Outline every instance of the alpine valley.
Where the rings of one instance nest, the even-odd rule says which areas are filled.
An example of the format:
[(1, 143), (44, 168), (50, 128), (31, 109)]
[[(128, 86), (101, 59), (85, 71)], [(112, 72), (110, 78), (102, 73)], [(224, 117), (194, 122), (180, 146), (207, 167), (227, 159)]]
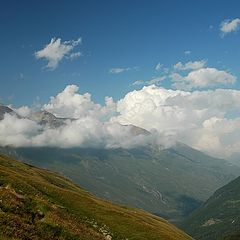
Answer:
[[(186, 145), (181, 143), (177, 143), (169, 148), (153, 145), (129, 149), (120, 148), (112, 149), (80, 148), (81, 147), (69, 148), (43, 147), (23, 147), (15, 148), (7, 146), (1, 148), (1, 151), (18, 159), (29, 164), (54, 171), (60, 173), (86, 189), (97, 196), (111, 201), (116, 203), (138, 208), (143, 209), (157, 215), (165, 218), (174, 223), (178, 224), (210, 197), (213, 192), (235, 178), (240, 174), (240, 168), (224, 160), (211, 157)], [(64, 123), (65, 119), (55, 117), (54, 115), (45, 111), (36, 113), (30, 117), (41, 124), (47, 124), (53, 128), (57, 127)], [(132, 130), (133, 134), (151, 134), (147, 131), (135, 126), (130, 126)], [(2, 113), (4, 112), (17, 115), (14, 111), (6, 107), (2, 107)]]

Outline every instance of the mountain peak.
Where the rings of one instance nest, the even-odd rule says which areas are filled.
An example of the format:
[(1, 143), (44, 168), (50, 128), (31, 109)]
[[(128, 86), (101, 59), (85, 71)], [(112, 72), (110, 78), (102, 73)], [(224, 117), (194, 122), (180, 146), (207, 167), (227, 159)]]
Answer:
[(61, 126), (65, 124), (65, 121), (66, 119), (56, 117), (55, 115), (45, 110), (41, 110), (41, 111), (36, 112), (32, 114), (30, 118), (34, 121), (35, 121), (41, 125), (48, 125), (53, 128), (56, 128)]
[(12, 109), (2, 104), (0, 104), (0, 120), (3, 120), (5, 114), (7, 113), (11, 114), (15, 113), (16, 114)]

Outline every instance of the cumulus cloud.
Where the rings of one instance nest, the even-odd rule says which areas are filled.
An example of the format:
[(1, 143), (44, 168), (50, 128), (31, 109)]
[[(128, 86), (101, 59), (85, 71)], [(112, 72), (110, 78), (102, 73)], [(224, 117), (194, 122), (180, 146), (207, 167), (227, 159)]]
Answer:
[[(229, 157), (233, 154), (240, 154), (240, 113), (239, 109), (240, 103), (240, 90), (222, 89), (199, 91), (187, 91), (167, 89), (153, 85), (143, 87), (141, 90), (135, 90), (128, 93), (121, 99), (115, 103), (111, 97), (106, 97), (104, 106), (93, 102), (89, 93), (83, 94), (79, 93), (79, 88), (75, 85), (69, 85), (60, 93), (52, 97), (48, 103), (42, 106), (42, 109), (46, 110), (57, 116), (65, 119), (65, 124), (52, 128), (47, 125), (39, 124), (32, 120), (28, 119), (28, 115), (32, 110), (26, 107), (15, 109), (20, 115), (26, 117), (20, 118), (16, 115), (5, 114), (4, 118), (0, 123), (0, 146), (10, 145), (17, 146), (54, 146), (67, 148), (70, 147), (81, 147), (116, 148), (120, 147), (129, 148), (151, 144), (158, 144), (164, 146), (169, 146), (176, 141), (179, 141), (214, 155), (222, 157)], [(132, 125), (145, 129), (152, 134), (133, 134)]]
[(229, 33), (237, 31), (239, 28), (240, 23), (240, 19), (238, 18), (231, 20), (224, 20), (220, 25), (220, 31), (222, 32), (223, 36)]
[(173, 82), (175, 82), (171, 85), (178, 89), (184, 89), (189, 90), (195, 88), (203, 88), (216, 86), (221, 85), (231, 85), (235, 83), (237, 78), (233, 75), (225, 71), (216, 69), (217, 68), (203, 68), (189, 72), (187, 76), (182, 76), (178, 73), (174, 73), (170, 76)]
[(35, 53), (35, 57), (38, 59), (43, 59), (47, 60), (48, 64), (47, 63), (46, 68), (52, 70), (56, 69), (60, 61), (61, 61), (65, 58), (75, 59), (76, 58), (81, 56), (82, 54), (79, 52), (72, 52), (75, 47), (79, 45), (82, 41), (81, 38), (77, 39), (78, 40), (73, 40), (62, 42), (61, 43), (61, 38), (52, 38), (49, 44), (48, 44), (42, 49), (36, 52)]
[(9, 145), (18, 147), (19, 146), (31, 146), (32, 144), (32, 137), (33, 137), (38, 134), (38, 132), (40, 128), (37, 123), (34, 122), (28, 119), (22, 119), (17, 117), (17, 116), (9, 114), (5, 114), (4, 120), (0, 121), (0, 145), (3, 146)]
[(52, 113), (56, 116), (58, 117), (69, 118), (77, 118), (87, 116), (95, 116), (100, 114), (101, 110), (101, 105), (93, 103), (91, 99), (91, 95), (88, 93), (86, 93), (82, 95), (78, 93), (79, 89), (78, 86), (74, 85), (68, 85), (65, 89), (54, 97), (50, 97), (50, 102), (44, 105), (43, 109)]
[(50, 102), (42, 106), (42, 109), (62, 119), (65, 123), (53, 128), (49, 125), (41, 124), (41, 121), (36, 122), (35, 120), (33, 111), (25, 106), (13, 109), (23, 117), (21, 119), (18, 115), (5, 114), (4, 119), (0, 123), (0, 146), (5, 146), (9, 145), (17, 147), (24, 146), (53, 146), (66, 148), (79, 146), (84, 147), (111, 148), (117, 148), (119, 147), (128, 148), (141, 145), (146, 144), (152, 141), (152, 137), (132, 133), (132, 126), (124, 126), (116, 122), (109, 121), (116, 113), (116, 104), (111, 97), (106, 97), (104, 105), (97, 104), (92, 101), (90, 93), (80, 94), (79, 89), (76, 85), (69, 85), (61, 92), (55, 96), (50, 98)]
[(117, 110), (120, 114), (112, 119), (123, 124), (134, 124), (150, 131), (154, 129), (159, 133), (160, 138), (170, 139), (174, 139), (214, 155), (228, 157), (235, 152), (240, 152), (236, 146), (240, 145), (239, 122), (239, 118), (231, 119), (228, 117), (231, 112), (236, 112), (240, 103), (240, 91), (236, 90), (232, 90), (220, 89), (212, 91), (200, 91), (189, 92), (177, 90), (169, 90), (153, 86), (149, 86), (137, 91), (130, 92), (122, 99), (117, 103)]
[(184, 64), (181, 62), (179, 62), (174, 65), (174, 69), (179, 70), (196, 70), (202, 68), (206, 65), (206, 61), (204, 60), (200, 60), (202, 61), (190, 61)]

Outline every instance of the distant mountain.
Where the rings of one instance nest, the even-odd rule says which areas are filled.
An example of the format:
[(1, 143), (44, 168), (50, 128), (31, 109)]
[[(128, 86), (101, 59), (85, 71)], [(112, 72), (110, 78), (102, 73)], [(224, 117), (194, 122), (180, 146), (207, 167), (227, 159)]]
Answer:
[[(26, 117), (26, 118), (36, 122), (41, 125), (47, 125), (52, 128), (56, 128), (61, 126), (64, 125), (66, 120), (72, 120), (74, 119), (66, 118), (61, 118), (57, 117), (53, 114), (47, 111), (43, 110), (32, 113), (30, 116)], [(3, 120), (4, 116), (6, 113), (14, 115), (18, 117), (19, 118), (21, 118), (15, 111), (8, 107), (0, 104), (0, 121)]]
[(197, 208), (217, 189), (230, 181), (240, 174), (240, 169), (224, 160), (214, 158), (194, 149), (182, 144), (178, 144), (171, 148), (162, 150), (155, 147), (144, 147), (133, 149), (85, 149), (79, 148), (65, 149), (42, 147), (44, 148), (20, 148), (7, 151), (28, 163), (61, 173), (98, 196), (121, 204), (125, 204), (146, 210), (163, 217), (173, 222), (177, 222), (188, 216), (191, 212)]
[(151, 134), (150, 132), (144, 129), (131, 124), (129, 125), (121, 125), (123, 126), (130, 127), (130, 131), (133, 135), (137, 136), (135, 135), (147, 135)]
[(204, 204), (201, 208), (197, 210), (186, 220), (182, 226), (187, 232), (197, 239), (204, 240), (211, 240), (220, 239), (229, 240), (240, 239), (240, 176), (225, 186), (217, 190)]
[(47, 125), (52, 128), (56, 128), (61, 126), (64, 125), (67, 118), (59, 118), (54, 115), (51, 113), (44, 110), (33, 113), (30, 117), (30, 119), (37, 122), (38, 124), (43, 125)]
[(4, 116), (7, 112), (9, 114), (13, 114), (17, 115), (12, 109), (6, 106), (0, 104), (0, 121), (3, 120)]
[(125, 239), (152, 240), (191, 240), (192, 238), (166, 221), (160, 218), (143, 211), (115, 205), (109, 202), (98, 199), (70, 181), (55, 173), (18, 162), (1, 154), (0, 157), (0, 239), (13, 239), (70, 240), (84, 239), (85, 240), (116, 240)]

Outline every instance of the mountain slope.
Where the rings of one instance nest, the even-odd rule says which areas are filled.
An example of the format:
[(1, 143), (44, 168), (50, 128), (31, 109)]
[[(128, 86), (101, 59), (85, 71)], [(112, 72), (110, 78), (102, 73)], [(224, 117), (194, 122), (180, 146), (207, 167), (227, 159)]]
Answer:
[[(220, 239), (226, 237), (223, 239), (240, 239), (240, 235), (239, 232), (235, 234), (240, 228), (240, 176), (238, 178), (230, 182), (230, 183), (216, 191), (206, 202), (202, 207), (191, 215), (184, 223), (182, 227), (191, 234), (198, 239), (211, 240)], [(226, 236), (230, 234), (232, 236)]]
[(194, 210), (214, 192), (218, 188), (222, 186), (240, 174), (240, 169), (236, 167), (229, 165), (226, 161), (213, 158), (182, 144), (179, 144), (169, 149), (161, 150), (155, 147), (149, 147), (134, 149), (86, 149), (76, 148), (70, 149), (48, 148), (22, 148), (16, 149), (16, 155), (23, 160), (31, 164), (53, 170), (61, 173), (98, 196), (118, 203), (144, 209), (175, 222), (180, 220)]
[(9, 114), (13, 114), (17, 115), (12, 109), (6, 106), (0, 104), (0, 121), (3, 120), (4, 116), (7, 112)]
[(143, 211), (119, 206), (110, 203), (96, 198), (76, 185), (59, 175), (46, 170), (39, 169), (13, 160), (4, 155), (0, 155), (0, 238), (7, 239), (74, 239), (94, 240), (95, 239), (135, 239), (142, 240), (146, 239), (181, 240), (187, 240), (191, 238), (164, 220)]

